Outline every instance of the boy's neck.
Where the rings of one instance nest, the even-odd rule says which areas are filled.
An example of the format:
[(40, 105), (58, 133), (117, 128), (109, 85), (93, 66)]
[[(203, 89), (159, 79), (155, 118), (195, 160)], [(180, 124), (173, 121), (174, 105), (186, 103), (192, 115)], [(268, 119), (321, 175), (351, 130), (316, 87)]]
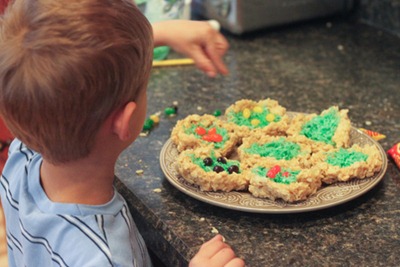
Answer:
[(44, 159), (41, 167), (40, 176), (41, 184), (48, 198), (54, 202), (93, 205), (99, 205), (104, 204), (110, 201), (114, 194), (113, 184), (114, 178), (114, 170), (115, 160), (95, 161), (89, 158), (68, 163), (57, 165), (52, 164)]

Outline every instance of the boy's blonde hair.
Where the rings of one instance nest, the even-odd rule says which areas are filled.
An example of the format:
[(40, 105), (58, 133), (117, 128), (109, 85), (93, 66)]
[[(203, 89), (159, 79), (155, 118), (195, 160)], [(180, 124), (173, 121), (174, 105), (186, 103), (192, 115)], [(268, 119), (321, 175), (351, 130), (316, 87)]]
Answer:
[(85, 157), (90, 153), (94, 139), (100, 127), (111, 113), (129, 101), (134, 101), (140, 90), (146, 89), (152, 62), (153, 41), (151, 25), (130, 0), (16, 0), (3, 16), (0, 27), (0, 114), (13, 134), (31, 148), (39, 152), (48, 160), (54, 163), (61, 163)]

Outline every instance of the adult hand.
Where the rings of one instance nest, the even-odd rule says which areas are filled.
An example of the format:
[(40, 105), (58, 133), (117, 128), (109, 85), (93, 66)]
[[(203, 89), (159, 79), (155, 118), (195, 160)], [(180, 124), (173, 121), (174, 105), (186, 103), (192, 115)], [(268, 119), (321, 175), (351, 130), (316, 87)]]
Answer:
[(157, 22), (153, 24), (154, 42), (155, 46), (167, 45), (177, 52), (185, 55), (193, 59), (197, 67), (206, 73), (209, 77), (214, 77), (219, 73), (224, 75), (228, 74), (228, 70), (223, 60), (224, 55), (228, 49), (229, 45), (225, 37), (209, 23), (205, 21), (175, 20), (165, 21)]

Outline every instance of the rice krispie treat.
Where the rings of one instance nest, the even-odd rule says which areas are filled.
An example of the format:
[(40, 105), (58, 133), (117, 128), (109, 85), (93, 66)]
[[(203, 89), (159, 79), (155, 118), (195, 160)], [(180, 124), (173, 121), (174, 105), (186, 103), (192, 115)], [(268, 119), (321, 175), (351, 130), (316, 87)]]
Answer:
[(311, 147), (308, 145), (299, 141), (297, 137), (270, 136), (259, 133), (257, 134), (253, 134), (243, 139), (243, 143), (237, 149), (240, 161), (241, 161), (243, 166), (250, 168), (257, 165), (277, 165), (285, 167), (307, 168), (311, 166), (310, 158), (311, 156)]
[(279, 105), (277, 101), (268, 98), (257, 102), (245, 99), (236, 102), (226, 109), (225, 113), (227, 120), (239, 126), (241, 135), (246, 136), (249, 132), (254, 130), (263, 132), (264, 134), (275, 135), (284, 135), (288, 127), (289, 118), (286, 113), (286, 109)]
[(350, 144), (350, 136), (351, 124), (347, 114), (348, 110), (346, 109), (340, 110), (335, 106), (323, 111), (320, 115), (314, 114), (304, 115), (306, 114), (298, 114), (293, 118), (287, 131), (287, 135), (299, 136), (306, 140), (313, 141), (308, 143), (312, 146), (314, 152), (321, 150), (327, 151), (336, 147), (342, 147), (347, 148)]
[(225, 122), (211, 115), (195, 115), (188, 115), (185, 119), (178, 121), (171, 134), (171, 138), (173, 142), (177, 147), (178, 151), (181, 152), (187, 149), (193, 149), (201, 147), (210, 147), (220, 152), (224, 156), (230, 153), (235, 147), (240, 140), (239, 136), (235, 133), (236, 126), (233, 124)]
[(378, 148), (374, 145), (366, 145), (363, 148), (356, 144), (346, 149), (338, 148), (331, 151), (318, 153), (312, 156), (314, 159), (319, 158), (320, 163), (317, 166), (323, 175), (322, 182), (329, 184), (340, 182), (348, 181), (354, 178), (361, 179), (373, 176), (377, 172), (381, 170), (383, 163)]
[(313, 168), (309, 169), (297, 170), (276, 165), (269, 168), (261, 165), (257, 165), (259, 166), (252, 168), (249, 189), (250, 192), (254, 197), (267, 198), (272, 200), (281, 199), (287, 202), (294, 202), (304, 200), (317, 191), (321, 186), (321, 176), (318, 170)]
[(230, 160), (222, 156), (219, 152), (209, 148), (199, 148), (194, 150), (187, 150), (179, 154), (175, 166), (177, 170), (184, 179), (191, 183), (199, 186), (202, 191), (220, 191), (229, 192), (233, 190), (239, 191), (242, 190), (247, 190), (249, 181), (245, 171), (242, 170), (239, 161)]

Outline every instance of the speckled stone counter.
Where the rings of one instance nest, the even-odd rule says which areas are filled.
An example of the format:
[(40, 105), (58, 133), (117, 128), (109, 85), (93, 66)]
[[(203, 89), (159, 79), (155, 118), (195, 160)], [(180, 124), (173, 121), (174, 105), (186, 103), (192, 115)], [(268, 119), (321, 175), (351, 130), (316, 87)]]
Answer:
[[(154, 69), (148, 89), (148, 115), (161, 111), (178, 101), (178, 116), (168, 118), (162, 115), (159, 125), (153, 129), (147, 137), (141, 137), (122, 154), (116, 167), (117, 187), (126, 199), (136, 222), (150, 249), (168, 266), (185, 266), (203, 242), (214, 236), (211, 229), (216, 228), (249, 266), (400, 266), (400, 170), (389, 160), (387, 173), (379, 184), (363, 195), (343, 204), (317, 211), (293, 214), (264, 214), (244, 212), (217, 207), (197, 200), (183, 193), (170, 184), (163, 174), (159, 164), (160, 152), (177, 120), (194, 113), (211, 113), (217, 109), (223, 110), (237, 100), (244, 98), (257, 100), (269, 97), (277, 100), (290, 111), (317, 113), (333, 105), (349, 109), (349, 116), (354, 126), (366, 128), (385, 134), (387, 139), (379, 141), (385, 151), (400, 140), (400, 39), (364, 25), (338, 19), (334, 20), (322, 20), (273, 29), (242, 37), (228, 36), (231, 47), (225, 60), (231, 72), (229, 76), (213, 79), (209, 78), (192, 66)], [(144, 170), (139, 175), (136, 170)]]

